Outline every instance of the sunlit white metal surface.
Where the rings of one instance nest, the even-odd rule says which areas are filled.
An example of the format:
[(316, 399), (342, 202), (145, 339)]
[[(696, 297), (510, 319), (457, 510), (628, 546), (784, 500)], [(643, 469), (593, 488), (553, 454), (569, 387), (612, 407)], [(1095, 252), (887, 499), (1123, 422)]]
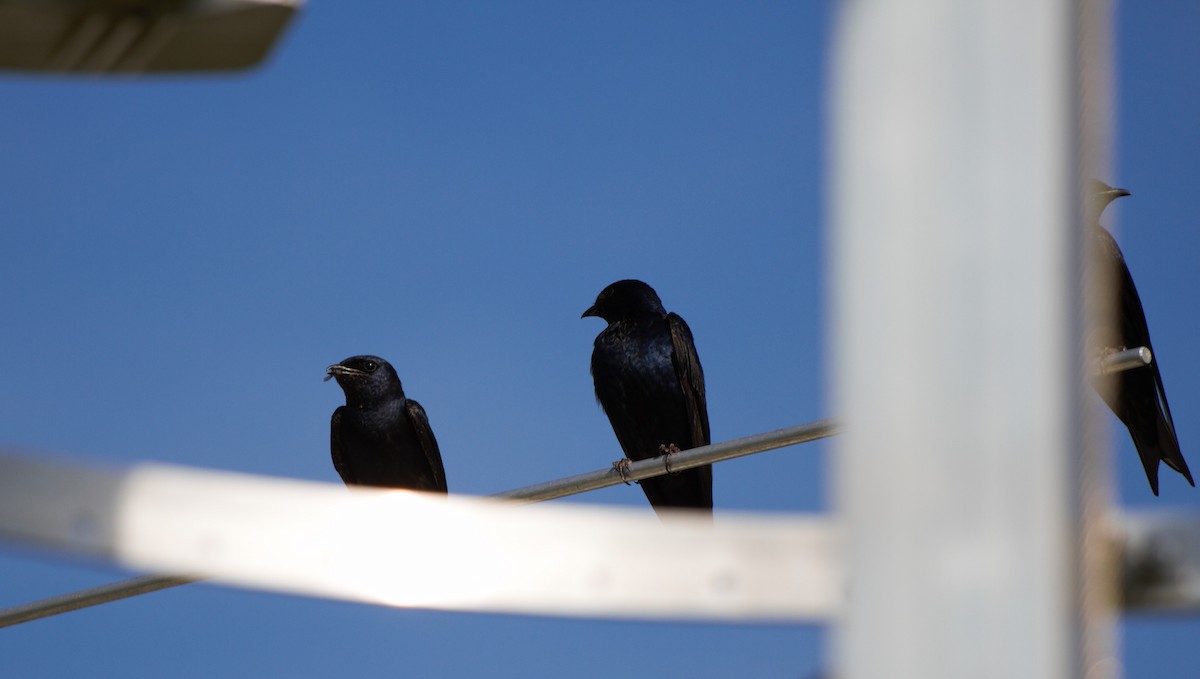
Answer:
[[(179, 577), (171, 575), (147, 575), (26, 603), (0, 610), (0, 628), (194, 582), (195, 578)], [(830, 419), (803, 424), (710, 445), (677, 453), (671, 456), (670, 468), (677, 471), (692, 467), (829, 437), (839, 433), (839, 427)], [(634, 481), (667, 473), (666, 457), (660, 456), (631, 464), (623, 479), (612, 467), (502, 492), (491, 496), (517, 502), (538, 502), (577, 494), (621, 483), (625, 480)]]
[[(836, 674), (845, 679), (910, 679), (988, 678), (1059, 679), (1082, 676), (1078, 622), (1079, 520), (1082, 390), (1080, 277), (1081, 251), (1075, 126), (1075, 3), (1068, 0), (938, 0), (916, 4), (899, 0), (848, 0), (840, 4), (834, 57), (832, 234), (834, 254), (834, 404), (847, 429), (834, 453), (837, 503), (845, 533), (850, 596), (835, 635)], [(1011, 352), (1019, 347), (1023, 360), (1014, 367)]]
[(102, 471), (12, 457), (0, 459), (0, 536), (109, 559), (132, 569), (195, 574), (233, 585), (389, 605), (553, 615), (744, 620), (814, 620), (829, 616), (842, 594), (834, 532), (824, 521), (792, 517), (722, 514), (714, 521), (684, 513), (665, 522), (641, 509), (598, 509), (575, 506), (520, 507), (502, 501), (436, 496), (405, 491), (383, 491), (154, 465), (137, 466), (127, 471)]
[(191, 0), (183, 3), (170, 0), (0, 0), (0, 69), (59, 72), (116, 73), (214, 71), (250, 68), (263, 60), (301, 5), (301, 0)]

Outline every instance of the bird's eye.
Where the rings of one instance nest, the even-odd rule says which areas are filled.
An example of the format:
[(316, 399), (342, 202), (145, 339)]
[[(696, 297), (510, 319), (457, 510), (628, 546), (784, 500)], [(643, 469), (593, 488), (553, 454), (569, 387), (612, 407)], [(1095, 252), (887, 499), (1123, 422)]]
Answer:
[(364, 367), (367, 371), (371, 372), (375, 371), (378, 366), (374, 361), (367, 361), (364, 363)]

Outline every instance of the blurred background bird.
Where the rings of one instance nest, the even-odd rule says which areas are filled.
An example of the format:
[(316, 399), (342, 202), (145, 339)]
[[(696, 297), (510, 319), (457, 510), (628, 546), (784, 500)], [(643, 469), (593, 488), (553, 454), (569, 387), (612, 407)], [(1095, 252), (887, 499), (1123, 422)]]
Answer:
[(1090, 262), (1099, 268), (1100, 284), (1106, 286), (1103, 294), (1093, 296), (1095, 325), (1089, 337), (1090, 350), (1101, 355), (1143, 346), (1151, 350), (1152, 360), (1148, 366), (1117, 372), (1092, 375), (1093, 387), (1129, 430), (1154, 495), (1159, 495), (1158, 469), (1160, 460), (1179, 473), (1194, 487), (1194, 481), (1180, 448), (1160, 372), (1158, 357), (1154, 352), (1143, 307), (1131, 274), (1120, 249), (1111, 234), (1099, 224), (1099, 216), (1112, 201), (1131, 193), (1094, 180), (1089, 189), (1089, 219), (1093, 220)]

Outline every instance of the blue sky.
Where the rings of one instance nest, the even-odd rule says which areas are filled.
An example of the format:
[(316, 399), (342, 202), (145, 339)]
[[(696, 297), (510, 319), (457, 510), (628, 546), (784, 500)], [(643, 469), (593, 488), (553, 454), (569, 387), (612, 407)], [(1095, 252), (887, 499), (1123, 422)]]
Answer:
[[(343, 395), (322, 377), (325, 366), (356, 353), (378, 353), (395, 363), (409, 395), (422, 402), (440, 441), (451, 491), (481, 495), (601, 467), (619, 456), (611, 430), (593, 397), (587, 361), (600, 321), (578, 317), (605, 284), (628, 276), (646, 280), (690, 323), (705, 367), (714, 439), (732, 438), (831, 415), (825, 406), (824, 166), (831, 5), (827, 3), (343, 3), (313, 2), (262, 69), (241, 75), (107, 80), (1, 74), (0, 199), (9, 224), (1, 233), (5, 379), (0, 389), (0, 444), (112, 461), (152, 460), (333, 482), (327, 421)], [(824, 630), (814, 627), (590, 621), (395, 610), (194, 585), (5, 630), (0, 645), (14, 677), (356, 676), (402, 670), (415, 676), (574, 676), (809, 677), (824, 664)], [(1177, 3), (1127, 3), (1118, 10), (1118, 131), (1114, 183), (1135, 193), (1108, 212), (1142, 292), (1185, 454), (1200, 466), (1200, 360), (1193, 348), (1197, 236), (1191, 201), (1196, 179), (1200, 7)], [(724, 463), (716, 469), (715, 501), (722, 508), (810, 511), (827, 508), (825, 443)], [(12, 604), (126, 577), (126, 573), (6, 547), (0, 550), (0, 604)], [(1130, 619), (1124, 627), (1127, 677), (1192, 677), (1190, 657), (1178, 650), (1200, 634), (1200, 619)], [(1126, 506), (1169, 508), (1200, 505), (1200, 493), (1165, 472), (1162, 498), (1151, 496), (1128, 438), (1114, 429), (1118, 494)], [(616, 487), (570, 501), (646, 506), (638, 488)]]

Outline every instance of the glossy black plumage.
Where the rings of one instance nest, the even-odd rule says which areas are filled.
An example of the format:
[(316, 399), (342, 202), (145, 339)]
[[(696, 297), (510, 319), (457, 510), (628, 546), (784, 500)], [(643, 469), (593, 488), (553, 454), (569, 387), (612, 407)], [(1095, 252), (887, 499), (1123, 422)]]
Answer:
[(1185, 477), (1191, 485), (1195, 484), (1179, 446), (1160, 372), (1158, 357), (1153, 348), (1142, 304), (1132, 277), (1121, 251), (1111, 234), (1099, 224), (1098, 216), (1111, 201), (1131, 194), (1123, 189), (1116, 189), (1095, 181), (1091, 189), (1092, 211), (1097, 219), (1092, 228), (1092, 263), (1106, 268), (1101, 272), (1112, 287), (1097, 306), (1097, 319), (1108, 319), (1107, 323), (1099, 321), (1090, 338), (1091, 349), (1101, 354), (1143, 346), (1151, 350), (1154, 359), (1149, 366), (1093, 377), (1093, 387), (1128, 429), (1142, 463), (1153, 493), (1159, 495), (1158, 469), (1160, 460)]
[(446, 477), (438, 446), (424, 410), (416, 401), (406, 398), (394, 368), (382, 358), (364, 355), (351, 357), (327, 368), (327, 380), (334, 377), (344, 391), (347, 403), (334, 411), (331, 423), (331, 451), (334, 467), (347, 485), (360, 485), (442, 492), (447, 492)]
[[(604, 409), (627, 459), (640, 460), (663, 454), (660, 447), (674, 445), (681, 451), (711, 443), (703, 373), (690, 329), (680, 316), (666, 312), (654, 290), (641, 281), (623, 280), (606, 287), (582, 317), (598, 316), (609, 324), (595, 339), (591, 365), (597, 400)], [(707, 465), (639, 482), (653, 508), (691, 508), (712, 511), (712, 467)]]

